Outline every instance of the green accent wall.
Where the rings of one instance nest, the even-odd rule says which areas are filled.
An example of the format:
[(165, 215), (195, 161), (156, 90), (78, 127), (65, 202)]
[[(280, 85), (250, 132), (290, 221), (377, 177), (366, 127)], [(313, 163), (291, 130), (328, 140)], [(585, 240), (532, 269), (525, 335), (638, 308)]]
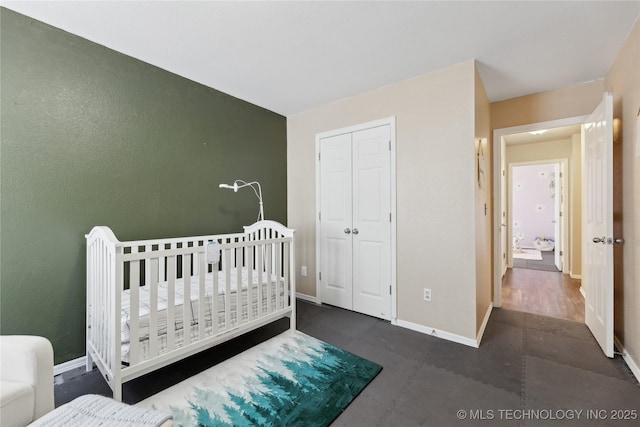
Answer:
[(250, 188), (235, 192), (218, 188), (218, 183), (232, 183), (235, 179), (256, 180), (262, 184), (266, 217), (286, 224), (286, 117), (264, 109), (6, 9), (0, 7), (0, 137), (0, 334), (35, 334), (47, 337), (53, 342), (56, 364), (85, 355), (85, 235), (95, 225), (109, 225), (120, 240), (171, 237), (242, 231), (242, 226), (256, 221), (259, 203)]

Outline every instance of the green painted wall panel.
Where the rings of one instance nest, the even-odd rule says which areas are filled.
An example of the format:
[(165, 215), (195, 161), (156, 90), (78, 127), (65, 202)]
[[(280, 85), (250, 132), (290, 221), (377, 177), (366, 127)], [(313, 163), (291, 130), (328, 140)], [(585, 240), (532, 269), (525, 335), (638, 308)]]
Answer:
[(232, 183), (234, 179), (259, 180), (263, 187), (266, 218), (286, 223), (286, 118), (277, 114), (170, 73), (3, 8), (0, 12), (0, 137), (0, 334), (36, 334), (48, 337), (54, 344), (56, 364), (83, 355), (85, 330), (85, 234), (95, 225), (109, 225), (120, 240), (169, 237), (241, 231), (241, 226), (252, 222), (257, 218), (258, 202), (250, 188), (236, 193), (218, 188), (218, 183)]

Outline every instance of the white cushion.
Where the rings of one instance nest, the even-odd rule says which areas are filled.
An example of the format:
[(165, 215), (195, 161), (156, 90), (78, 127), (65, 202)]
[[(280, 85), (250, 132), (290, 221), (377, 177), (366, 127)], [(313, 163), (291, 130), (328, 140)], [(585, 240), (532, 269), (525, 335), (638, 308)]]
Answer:
[[(3, 409), (2, 419), (6, 417), (23, 419), (25, 414), (30, 417), (24, 425), (40, 417), (54, 408), (53, 361), (53, 349), (50, 342), (46, 338), (35, 336), (0, 336), (0, 380), (4, 386), (5, 381), (17, 384), (23, 384), (31, 389), (31, 407), (24, 414)], [(3, 389), (1, 399), (3, 408), (5, 396)], [(12, 390), (12, 386), (7, 386)], [(4, 422), (0, 423), (4, 427)]]
[(168, 426), (167, 422), (172, 420), (171, 414), (149, 409), (125, 404), (103, 396), (90, 394), (81, 396), (57, 408), (35, 421), (30, 427), (85, 427), (89, 426), (148, 427), (159, 427)]
[(0, 425), (3, 427), (22, 427), (30, 423), (33, 418), (34, 414), (35, 393), (33, 387), (29, 384), (10, 381), (2, 381), (0, 385)]

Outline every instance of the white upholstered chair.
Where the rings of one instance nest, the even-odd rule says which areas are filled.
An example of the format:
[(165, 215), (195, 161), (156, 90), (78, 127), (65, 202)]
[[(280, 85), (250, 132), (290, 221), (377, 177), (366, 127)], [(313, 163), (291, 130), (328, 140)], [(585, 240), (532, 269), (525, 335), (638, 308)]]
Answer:
[(52, 345), (46, 338), (35, 336), (0, 336), (0, 423), (1, 427), (25, 426), (38, 418), (54, 409), (54, 395), (53, 370), (54, 362)]

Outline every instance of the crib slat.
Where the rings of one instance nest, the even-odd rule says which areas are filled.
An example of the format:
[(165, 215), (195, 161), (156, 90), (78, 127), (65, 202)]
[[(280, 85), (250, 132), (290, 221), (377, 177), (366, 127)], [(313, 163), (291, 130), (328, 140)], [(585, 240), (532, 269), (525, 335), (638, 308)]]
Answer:
[(256, 248), (257, 259), (258, 259), (256, 266), (258, 274), (257, 289), (258, 287), (258, 317), (262, 317), (264, 313), (263, 314), (264, 300), (264, 294), (263, 290), (264, 288), (263, 283), (264, 260), (264, 245), (257, 245)]
[[(99, 303), (103, 304), (104, 310), (102, 310), (101, 321), (101, 331), (103, 335), (101, 342), (101, 354), (110, 370), (112, 367), (112, 350), (110, 344), (114, 338), (111, 331), (111, 320), (109, 314), (114, 309), (109, 298), (108, 287), (104, 282), (101, 285), (100, 296)], [(119, 276), (123, 274), (121, 266), (115, 263), (116, 271), (116, 281), (118, 281)], [(103, 244), (101, 248), (104, 254), (106, 252), (108, 257), (109, 255), (106, 249), (106, 244)], [(120, 291), (119, 286), (116, 290)], [(115, 282), (119, 284), (120, 282)]]
[[(110, 294), (110, 288), (107, 283), (103, 283), (102, 300), (106, 308), (106, 309), (103, 319), (103, 325), (105, 337), (103, 341), (103, 356), (112, 371), (114, 367), (115, 353), (115, 345), (111, 344), (120, 342), (120, 338), (116, 336), (116, 332), (113, 330), (112, 325), (111, 313), (114, 313), (116, 308), (111, 299)], [(120, 292), (122, 291), (124, 270), (122, 264), (114, 260), (111, 254), (110, 264), (115, 263), (116, 270), (115, 277), (117, 285), (115, 291)], [(105, 244), (104, 250), (109, 251)]]
[[(117, 401), (121, 401), (122, 397), (121, 359), (122, 355), (121, 350), (121, 335), (122, 331), (121, 318), (121, 314), (122, 302), (121, 295), (124, 288), (124, 267), (120, 258), (122, 254), (123, 248), (116, 248), (115, 252), (109, 250), (112, 265), (110, 268), (111, 274), (115, 274), (115, 287), (111, 282), (107, 288), (110, 311), (108, 316), (110, 325), (108, 327), (110, 340), (107, 345), (110, 361), (110, 367), (112, 376), (113, 398)], [(115, 270), (113, 265), (115, 263)]]
[[(254, 282), (253, 284), (254, 258), (255, 247), (252, 243), (252, 245), (248, 247), (247, 251), (246, 263), (248, 284), (247, 287), (247, 316), (248, 322), (253, 321), (254, 317), (253, 305), (254, 297)], [(260, 284), (256, 284), (255, 287), (256, 291)]]
[(93, 305), (92, 301), (93, 297), (93, 289), (91, 284), (95, 283), (95, 275), (94, 273), (95, 265), (93, 261), (94, 257), (94, 246), (91, 244), (87, 244), (86, 263), (87, 267), (86, 272), (86, 326), (85, 334), (86, 344), (86, 357), (85, 362), (87, 371), (91, 370), (92, 368), (91, 356), (89, 343), (93, 343), (92, 331), (91, 329), (93, 325)]
[[(103, 360), (107, 360), (105, 356), (105, 348), (104, 343), (107, 336), (107, 330), (105, 327), (105, 318), (108, 308), (104, 297), (105, 293), (105, 285), (104, 285), (106, 273), (103, 269), (108, 261), (108, 253), (103, 249), (106, 245), (102, 240), (97, 243), (94, 254), (100, 259), (96, 261), (96, 263), (98, 278), (97, 283), (98, 289), (96, 289), (93, 300), (94, 306), (93, 310), (96, 316), (93, 333), (98, 349), (98, 354)], [(105, 307), (101, 310), (97, 307)]]
[(103, 327), (104, 315), (105, 310), (98, 310), (98, 303), (101, 303), (100, 307), (106, 307), (102, 299), (105, 276), (101, 266), (105, 264), (108, 255), (101, 250), (105, 242), (99, 241), (92, 246), (93, 250), (94, 264), (98, 277), (96, 279), (96, 286), (92, 293), (92, 301), (93, 305), (92, 309), (94, 316), (94, 320), (92, 324), (92, 332), (93, 342), (96, 343), (98, 355), (104, 359), (103, 344), (103, 337), (107, 334)]
[[(105, 284), (105, 263), (101, 261), (98, 268), (100, 269), (99, 273), (100, 277), (99, 290), (98, 289), (96, 304), (101, 304), (96, 309), (99, 307), (104, 307), (104, 309), (99, 311), (98, 330), (100, 334), (99, 343), (99, 354), (108, 365), (110, 354), (107, 354), (108, 348), (105, 344), (110, 337), (109, 334), (107, 313), (109, 313), (109, 306), (107, 296), (107, 287)], [(101, 241), (98, 249), (100, 257), (108, 257), (109, 255), (106, 249), (106, 243)]]
[[(166, 270), (166, 257), (161, 255), (158, 259), (159, 280), (163, 282), (168, 280), (165, 272)], [(161, 250), (165, 248), (159, 247), (158, 250)]]
[(273, 258), (272, 249), (272, 244), (267, 244), (266, 247), (266, 256), (267, 260), (266, 265), (267, 269), (266, 273), (267, 289), (267, 313), (271, 314), (274, 310), (273, 305), (273, 301), (272, 276), (272, 256)]
[(182, 283), (183, 297), (182, 310), (183, 318), (182, 329), (183, 341), (182, 346), (190, 345), (191, 339), (191, 312), (190, 308), (191, 296), (190, 289), (191, 291), (190, 282), (191, 277), (189, 273), (190, 269), (190, 258), (186, 253), (182, 257)]
[[(196, 256), (198, 268), (199, 287), (198, 310), (198, 333), (200, 341), (206, 337), (206, 323), (205, 318), (207, 307), (209, 304), (206, 295), (205, 282), (206, 272), (205, 253), (193, 255)], [(206, 245), (202, 247), (206, 249)], [(196, 267), (194, 264), (194, 270)]]
[(148, 359), (158, 355), (158, 258), (153, 258), (145, 263), (149, 266), (149, 276), (147, 276), (148, 290), (150, 295), (149, 308), (150, 312), (149, 317), (149, 341)]
[[(130, 337), (129, 360), (130, 365), (132, 366), (138, 363), (139, 349), (140, 344), (139, 337), (139, 322), (140, 318), (139, 307), (139, 293), (140, 289), (139, 285), (140, 273), (140, 261), (130, 261), (129, 265), (130, 271), (129, 279), (130, 317), (129, 321)], [(137, 253), (137, 247), (131, 247), (131, 253)]]
[(225, 258), (224, 269), (225, 281), (224, 304), (225, 322), (224, 326), (224, 330), (228, 330), (231, 329), (231, 313), (230, 296), (231, 290), (230, 286), (231, 278), (231, 258), (233, 253), (236, 252), (229, 249), (225, 249), (224, 252)]
[[(242, 302), (242, 324), (249, 322), (249, 313), (250, 309), (249, 300), (249, 295), (251, 291), (251, 287), (252, 283), (251, 276), (248, 275), (248, 263), (247, 259), (248, 255), (248, 248), (245, 243), (241, 249), (241, 254), (240, 256), (242, 261), (241, 264), (242, 274), (242, 280), (243, 286), (239, 288), (237, 292), (241, 292), (240, 299)], [(246, 290), (244, 284), (246, 281)], [(242, 239), (246, 241), (249, 239)]]
[(275, 270), (276, 274), (275, 281), (274, 286), (275, 284), (276, 302), (276, 308), (279, 309), (283, 308), (282, 302), (281, 291), (280, 292), (281, 286), (281, 279), (282, 275), (281, 272), (281, 251), (282, 245), (278, 243), (273, 244), (275, 252)]
[(234, 251), (238, 264), (236, 264), (236, 278), (235, 301), (235, 311), (236, 317), (234, 326), (240, 326), (243, 322), (242, 323), (243, 314), (242, 297), (241, 299), (243, 288), (243, 270), (241, 262), (241, 252), (242, 252), (240, 248), (236, 248)]
[[(97, 346), (98, 355), (105, 361), (105, 339), (107, 338), (106, 319), (107, 305), (104, 298), (105, 292), (105, 281), (108, 280), (107, 275), (110, 271), (104, 269), (107, 268), (109, 255), (103, 248), (107, 245), (101, 240), (94, 248), (94, 257), (100, 258), (95, 260), (96, 264), (97, 283), (98, 289), (94, 289), (93, 300), (93, 310), (95, 318), (92, 335)], [(104, 306), (104, 309), (99, 308)]]
[(219, 316), (218, 302), (219, 296), (219, 272), (218, 265), (214, 264), (212, 267), (212, 280), (213, 284), (212, 295), (212, 333), (214, 336), (217, 335), (220, 321)]
[(282, 276), (284, 304), (287, 307), (294, 303), (293, 297), (289, 300), (289, 272), (290, 264), (289, 259), (290, 249), (289, 244), (286, 242), (282, 244), (283, 248), (283, 272)]
[[(148, 286), (150, 281), (150, 274), (151, 268), (149, 260), (148, 259), (144, 261), (145, 268), (144, 281), (143, 287), (144, 286)], [(152, 245), (145, 245), (145, 251), (144, 249), (145, 254), (151, 253), (152, 249)]]
[(167, 271), (167, 327), (166, 325), (167, 333), (167, 351), (171, 351), (175, 349), (175, 343), (176, 339), (175, 334), (176, 330), (175, 313), (175, 287), (177, 256), (166, 257)]
[[(236, 253), (235, 251), (231, 251), (230, 253), (231, 259), (231, 264), (232, 268), (238, 266), (238, 262), (236, 258)], [(238, 242), (238, 239), (234, 239), (231, 241), (235, 242)]]

